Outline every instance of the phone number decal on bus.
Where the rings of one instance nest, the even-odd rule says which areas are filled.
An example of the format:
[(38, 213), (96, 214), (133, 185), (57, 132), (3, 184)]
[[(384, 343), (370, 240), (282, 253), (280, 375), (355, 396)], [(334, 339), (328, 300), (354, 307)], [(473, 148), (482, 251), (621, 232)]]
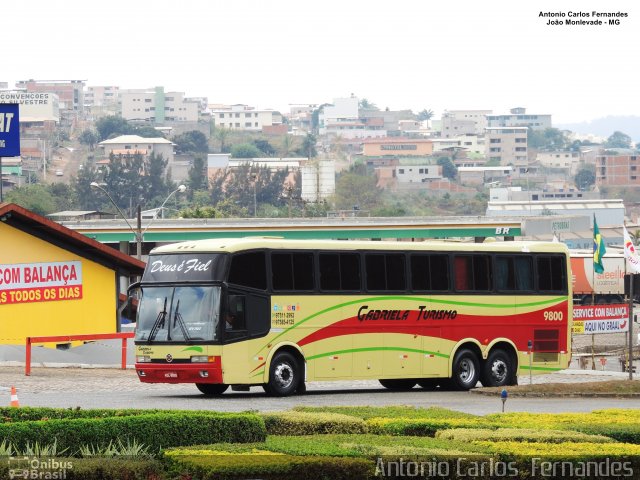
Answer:
[(294, 325), (295, 321), (295, 312), (276, 312), (272, 314), (272, 325), (277, 326), (290, 326)]

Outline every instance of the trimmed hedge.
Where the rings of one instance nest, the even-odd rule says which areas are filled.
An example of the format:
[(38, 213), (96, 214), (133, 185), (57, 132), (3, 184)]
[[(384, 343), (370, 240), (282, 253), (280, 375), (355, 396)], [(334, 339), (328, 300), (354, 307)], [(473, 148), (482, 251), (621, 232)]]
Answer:
[(59, 450), (68, 449), (67, 453), (72, 455), (77, 453), (82, 445), (105, 446), (118, 439), (125, 440), (134, 440), (147, 446), (152, 450), (175, 446), (223, 442), (236, 442), (240, 443), (262, 441), (266, 438), (266, 431), (263, 420), (259, 416), (252, 414), (217, 414), (193, 412), (185, 413), (175, 413), (171, 412), (123, 417), (60, 419), (41, 421), (29, 421), (0, 424), (0, 440), (5, 439), (9, 441), (19, 450), (25, 447), (27, 443), (52, 443), (55, 439)]
[(297, 411), (292, 411), (288, 412), (266, 413), (261, 415), (264, 420), (268, 435), (304, 435), (327, 434), (358, 434), (367, 433), (368, 429), (367, 425), (362, 419), (347, 415), (336, 413), (328, 413)]
[(315, 407), (298, 406), (293, 409), (295, 411), (306, 412), (323, 413), (327, 412), (336, 413), (352, 416), (366, 420), (374, 418), (430, 419), (464, 419), (483, 418), (476, 415), (455, 411), (440, 407), (432, 407), (424, 408), (409, 406), (385, 406), (379, 407), (363, 406)]
[(93, 418), (103, 418), (133, 416), (162, 413), (190, 413), (195, 412), (204, 414), (219, 415), (225, 415), (221, 412), (211, 411), (175, 410), (149, 409), (96, 409), (66, 408), (34, 407), (23, 407), (19, 408), (11, 407), (0, 407), (0, 423), (43, 420), (60, 419)]
[(288, 480), (352, 480), (362, 480), (374, 478), (375, 465), (372, 461), (362, 458), (315, 456), (306, 457), (289, 455), (269, 454), (257, 455), (253, 453), (242, 455), (235, 454), (221, 455), (212, 452), (208, 455), (177, 455), (167, 456), (171, 471), (179, 475), (191, 475), (199, 480), (219, 480), (253, 478), (259, 478), (263, 480), (280, 480), (284, 478)]
[(367, 420), (370, 433), (400, 436), (423, 436), (434, 437), (437, 431), (445, 429), (458, 428), (498, 428), (494, 426), (478, 417), (478, 419), (472, 418), (468, 419), (462, 418), (401, 418), (374, 418)]
[[(36, 478), (63, 478), (70, 480), (140, 480), (160, 479), (164, 478), (164, 468), (160, 461), (156, 460), (131, 458), (56, 458), (53, 468), (42, 468), (36, 471), (42, 476)], [(2, 461), (0, 465), (0, 478), (6, 479), (11, 478), (9, 470), (24, 469), (31, 471), (30, 461), (26, 462), (12, 462)], [(66, 464), (65, 470), (60, 470), (57, 465)], [(49, 459), (42, 459), (43, 463)]]
[(500, 428), (496, 430), (488, 429), (468, 429), (460, 428), (437, 431), (435, 436), (436, 438), (446, 440), (455, 440), (465, 442), (485, 441), (498, 442), (502, 441), (519, 442), (537, 442), (554, 443), (554, 444), (566, 442), (609, 443), (615, 441), (609, 437), (598, 435), (589, 435), (584, 433), (562, 430), (546, 430), (524, 429)]
[(587, 460), (599, 458), (610, 458), (611, 460), (629, 457), (640, 459), (640, 445), (618, 443), (563, 442), (559, 443), (503, 441), (481, 441), (476, 443), (479, 445), (490, 449), (495, 453), (502, 455), (539, 457), (550, 458), (582, 459)]

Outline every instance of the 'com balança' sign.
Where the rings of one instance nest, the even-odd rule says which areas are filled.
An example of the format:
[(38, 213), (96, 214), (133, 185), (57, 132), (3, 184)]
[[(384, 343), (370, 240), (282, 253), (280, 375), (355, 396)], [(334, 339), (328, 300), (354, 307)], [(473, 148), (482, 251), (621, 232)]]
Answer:
[(82, 299), (82, 270), (80, 261), (68, 261), (66, 262), (55, 262), (0, 265), (0, 306), (9, 304)]

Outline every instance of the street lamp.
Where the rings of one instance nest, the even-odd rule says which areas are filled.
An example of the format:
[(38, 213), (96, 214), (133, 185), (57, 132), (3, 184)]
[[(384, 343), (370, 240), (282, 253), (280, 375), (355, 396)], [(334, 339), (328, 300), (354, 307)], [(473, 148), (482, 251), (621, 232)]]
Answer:
[[(136, 250), (136, 256), (138, 260), (141, 260), (142, 252), (142, 243), (144, 234), (156, 218), (157, 210), (151, 220), (143, 230), (141, 227), (140, 208), (138, 208), (138, 218), (137, 229), (134, 229), (127, 219), (125, 215), (111, 196), (106, 189), (96, 182), (93, 182), (89, 185), (102, 191), (116, 208), (118, 212), (134, 235), (137, 247)], [(181, 185), (169, 194), (164, 201), (159, 209), (161, 211), (166, 203), (174, 194), (179, 192), (182, 193), (186, 191), (187, 187), (185, 185)]]

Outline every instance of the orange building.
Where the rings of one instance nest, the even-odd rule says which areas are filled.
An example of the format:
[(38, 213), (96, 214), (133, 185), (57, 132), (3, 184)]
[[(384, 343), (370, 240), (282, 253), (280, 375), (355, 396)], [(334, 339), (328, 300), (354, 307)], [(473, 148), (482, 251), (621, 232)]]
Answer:
[(421, 139), (412, 139), (396, 137), (386, 137), (384, 138), (368, 139), (363, 142), (363, 152), (364, 156), (403, 156), (427, 156), (433, 154), (433, 144), (431, 140)]
[(633, 186), (635, 187), (640, 186), (640, 156), (634, 155), (604, 155), (596, 157), (596, 185), (601, 186), (611, 186), (622, 187)]

